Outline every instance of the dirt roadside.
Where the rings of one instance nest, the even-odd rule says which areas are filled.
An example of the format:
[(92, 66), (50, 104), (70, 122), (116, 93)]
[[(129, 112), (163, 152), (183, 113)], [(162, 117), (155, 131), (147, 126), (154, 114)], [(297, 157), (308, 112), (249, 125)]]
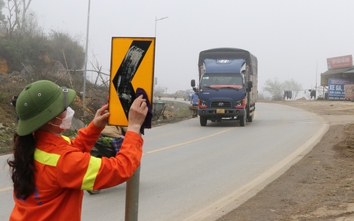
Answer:
[(302, 99), (294, 101), (281, 101), (276, 103), (292, 106), (316, 113), (321, 116), (330, 124), (330, 128), (320, 141), (306, 156), (293, 166), (281, 176), (253, 197), (237, 208), (221, 217), (218, 221), (289, 221), (293, 220), (300, 221), (345, 221), (354, 220), (354, 111), (354, 102), (344, 101), (311, 101)]

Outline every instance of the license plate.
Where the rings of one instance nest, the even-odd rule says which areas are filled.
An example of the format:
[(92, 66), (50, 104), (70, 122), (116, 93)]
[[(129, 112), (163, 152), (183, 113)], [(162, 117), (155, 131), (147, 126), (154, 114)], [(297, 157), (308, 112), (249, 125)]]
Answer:
[(225, 109), (216, 109), (216, 113), (219, 114), (224, 114), (225, 113)]

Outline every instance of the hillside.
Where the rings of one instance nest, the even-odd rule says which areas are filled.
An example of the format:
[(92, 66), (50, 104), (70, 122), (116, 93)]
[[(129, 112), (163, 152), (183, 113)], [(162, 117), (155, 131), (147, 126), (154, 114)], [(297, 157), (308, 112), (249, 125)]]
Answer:
[[(85, 110), (83, 110), (81, 93), (83, 86), (82, 73), (57, 72), (53, 74), (43, 75), (32, 75), (16, 73), (8, 74), (0, 74), (0, 82), (2, 82), (0, 89), (0, 154), (11, 150), (13, 134), (16, 128), (16, 115), (14, 106), (11, 105), (11, 97), (19, 94), (25, 86), (31, 82), (44, 79), (53, 81), (54, 82), (61, 86), (66, 86), (75, 90), (77, 95), (71, 106), (75, 111), (75, 118), (83, 126), (91, 121), (97, 109), (101, 107), (101, 105), (105, 103), (109, 91), (108, 87), (95, 85), (86, 80), (86, 87)], [(170, 102), (166, 102), (166, 107), (164, 113), (158, 118), (154, 117), (153, 126), (174, 122), (186, 119), (190, 117), (189, 114), (188, 105), (184, 103), (168, 101)], [(65, 135), (71, 135), (75, 133), (75, 131), (66, 131)]]
[(108, 87), (96, 86), (87, 81), (86, 84), (86, 107), (84, 112), (82, 109), (82, 97), (80, 93), (83, 87), (82, 73), (77, 73), (73, 74), (68, 72), (61, 72), (59, 71), (53, 74), (41, 75), (35, 75), (15, 73), (9, 74), (0, 74), (0, 82), (2, 82), (0, 88), (0, 140), (2, 141), (0, 145), (0, 152), (11, 144), (13, 133), (16, 127), (16, 116), (15, 109), (11, 104), (11, 99), (13, 95), (17, 95), (22, 91), (25, 86), (31, 82), (44, 79), (53, 81), (54, 82), (61, 86), (66, 86), (75, 90), (77, 95), (71, 107), (75, 110), (75, 117), (86, 124), (91, 120), (96, 109), (100, 107), (106, 100), (108, 93)]

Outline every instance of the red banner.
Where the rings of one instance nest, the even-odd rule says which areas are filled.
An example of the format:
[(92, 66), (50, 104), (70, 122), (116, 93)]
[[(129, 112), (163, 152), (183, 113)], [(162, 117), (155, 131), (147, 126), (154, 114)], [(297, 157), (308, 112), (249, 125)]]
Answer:
[(348, 85), (344, 85), (345, 98), (348, 99), (353, 99), (354, 97), (354, 85), (352, 84), (346, 84)]
[(353, 65), (352, 55), (347, 55), (345, 56), (335, 57), (331, 58), (327, 58), (327, 61), (328, 69), (334, 69), (339, 68), (352, 67)]

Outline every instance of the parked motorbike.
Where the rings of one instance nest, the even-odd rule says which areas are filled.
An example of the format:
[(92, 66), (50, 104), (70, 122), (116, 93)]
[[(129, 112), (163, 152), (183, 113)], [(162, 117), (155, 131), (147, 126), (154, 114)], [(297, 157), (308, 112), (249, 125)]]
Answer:
[(192, 106), (189, 106), (191, 117), (192, 115), (192, 118), (198, 117), (198, 106), (190, 105)]
[[(114, 157), (119, 151), (124, 139), (124, 136), (117, 138), (106, 136), (101, 135), (97, 142), (95, 144), (91, 152), (91, 156), (102, 158), (103, 157)], [(87, 190), (87, 192), (91, 195), (97, 194), (101, 191), (99, 190)]]

